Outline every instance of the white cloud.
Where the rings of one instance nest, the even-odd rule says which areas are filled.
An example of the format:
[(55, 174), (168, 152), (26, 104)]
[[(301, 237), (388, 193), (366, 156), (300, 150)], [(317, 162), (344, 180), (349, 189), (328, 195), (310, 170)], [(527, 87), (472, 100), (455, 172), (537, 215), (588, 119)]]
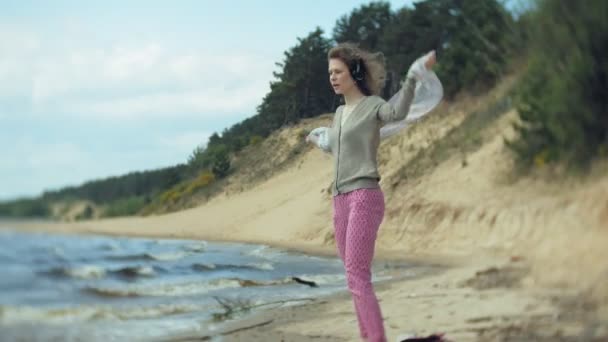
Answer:
[(11, 146), (0, 146), (0, 155), (4, 156), (0, 161), (0, 177), (3, 181), (0, 190), (0, 199), (8, 199), (23, 196), (30, 196), (39, 194), (42, 190), (51, 187), (58, 187), (76, 183), (85, 179), (94, 171), (94, 159), (89, 155), (78, 145), (68, 141), (46, 143), (25, 137), (16, 140)]
[(174, 136), (170, 137), (161, 138), (159, 142), (161, 146), (183, 152), (189, 152), (193, 150), (197, 146), (205, 145), (211, 133), (204, 131), (192, 131), (188, 132), (184, 132)]
[(28, 138), (21, 138), (12, 145), (1, 147), (0, 152), (4, 155), (20, 156), (17, 158), (0, 158), (0, 168), (4, 170), (19, 169), (56, 168), (64, 168), (68, 169), (89, 159), (83, 149), (76, 144), (66, 141), (62, 142), (44, 143)]
[[(35, 194), (44, 189), (52, 189), (110, 175), (123, 174), (130, 171), (162, 167), (184, 162), (196, 146), (206, 143), (212, 130), (201, 118), (232, 115), (240, 117), (253, 114), (268, 89), (275, 61), (253, 52), (225, 53), (216, 49), (172, 48), (168, 44), (141, 40), (133, 45), (122, 43), (105, 43), (100, 39), (94, 39), (95, 30), (86, 29), (84, 33), (76, 29), (57, 32), (32, 31), (36, 26), (0, 23), (0, 126), (0, 136), (8, 143), (0, 144), (0, 199), (22, 194)], [(145, 139), (134, 145), (118, 144), (107, 147), (103, 142), (113, 140), (113, 132), (101, 131), (119, 124), (123, 133), (133, 127), (134, 132), (143, 127), (139, 123), (152, 118), (158, 119), (149, 126)], [(190, 130), (173, 135), (166, 133), (174, 122)], [(110, 124), (90, 125), (88, 118), (107, 120)], [(71, 132), (83, 130), (77, 134), (61, 135), (61, 129)], [(214, 119), (209, 124), (230, 120)], [(53, 124), (45, 129), (44, 125), (52, 120)], [(196, 124), (187, 127), (194, 117)]]
[[(130, 96), (121, 97), (118, 95), (110, 100), (102, 99), (74, 99), (61, 105), (61, 109), (65, 110), (70, 113), (85, 113), (92, 116), (114, 119), (135, 119), (157, 117), (179, 117), (185, 115), (192, 115), (217, 116), (232, 112), (240, 112), (253, 109), (262, 96), (260, 90), (266, 82), (258, 81), (233, 90), (225, 87), (213, 87), (183, 90), (178, 92), (164, 91), (146, 94), (134, 94)], [(47, 101), (46, 106), (52, 105)]]
[(0, 27), (0, 102), (4, 98), (15, 98), (28, 96), (32, 86), (33, 57), (39, 48), (39, 42), (34, 34), (13, 29)]
[(0, 185), (0, 200), (13, 198), (21, 196), (33, 196), (38, 195), (44, 190), (55, 190), (70, 185), (78, 185), (87, 181), (125, 174), (135, 170), (149, 170), (185, 162), (196, 146), (206, 142), (210, 134), (205, 131), (189, 131), (164, 138), (152, 139), (149, 144), (117, 150), (100, 149), (94, 152), (87, 151), (87, 147), (68, 140), (47, 142), (34, 137), (23, 137), (15, 140), (12, 145), (0, 145), (0, 155), (5, 157), (0, 158)]
[(86, 117), (114, 119), (140, 119), (155, 116), (214, 116), (229, 113), (252, 113), (266, 92), (274, 67), (273, 61), (247, 52), (237, 55), (226, 55), (216, 51), (172, 51), (157, 43), (149, 43), (138, 46), (84, 47), (68, 41), (60, 43), (40, 39), (33, 33), (11, 31), (0, 35), (0, 104), (15, 98), (28, 99), (29, 105), (20, 110), (41, 115), (57, 113)]

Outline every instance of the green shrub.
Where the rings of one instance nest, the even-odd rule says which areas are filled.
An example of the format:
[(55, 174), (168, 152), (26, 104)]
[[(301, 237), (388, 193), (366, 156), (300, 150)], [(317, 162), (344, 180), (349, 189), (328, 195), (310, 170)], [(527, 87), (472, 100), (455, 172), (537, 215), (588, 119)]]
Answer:
[(537, 167), (560, 161), (571, 167), (580, 168), (588, 165), (595, 157), (604, 155), (608, 145), (608, 58), (608, 21), (605, 16), (608, 11), (608, 2), (604, 0), (574, 1), (544, 0), (538, 2), (537, 10), (533, 15), (531, 30), (530, 62), (528, 70), (521, 82), (517, 94), (517, 108), (522, 122), (515, 125), (519, 139), (507, 143), (515, 151), (522, 166), (526, 168)]
[[(146, 205), (144, 197), (138, 196), (131, 197), (117, 200), (111, 202), (107, 207), (104, 212), (104, 216), (109, 217), (135, 215)], [(92, 217), (92, 209), (88, 205), (84, 213), (78, 218), (84, 218), (84, 219)], [(90, 212), (86, 213), (90, 208)]]

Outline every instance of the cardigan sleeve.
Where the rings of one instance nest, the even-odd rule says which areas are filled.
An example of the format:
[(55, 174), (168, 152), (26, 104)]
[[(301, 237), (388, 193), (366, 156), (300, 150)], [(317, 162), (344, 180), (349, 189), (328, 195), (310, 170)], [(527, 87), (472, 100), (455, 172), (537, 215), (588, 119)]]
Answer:
[(389, 122), (399, 121), (405, 119), (410, 109), (414, 97), (416, 86), (416, 79), (410, 71), (399, 91), (399, 99), (395, 105), (388, 102), (383, 103), (378, 110), (377, 116), (380, 121)]

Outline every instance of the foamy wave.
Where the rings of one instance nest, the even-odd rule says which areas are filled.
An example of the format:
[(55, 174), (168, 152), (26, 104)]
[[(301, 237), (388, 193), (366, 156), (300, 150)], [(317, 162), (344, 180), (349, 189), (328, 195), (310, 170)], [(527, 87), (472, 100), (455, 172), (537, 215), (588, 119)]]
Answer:
[(259, 246), (259, 247), (246, 253), (247, 255), (256, 256), (262, 256), (268, 249), (269, 251), (269, 246)]
[(289, 278), (282, 279), (278, 280), (264, 281), (260, 281), (245, 279), (238, 279), (234, 279), (238, 281), (241, 287), (265, 286), (280, 285), (290, 283), (292, 280)]
[(149, 266), (130, 266), (108, 271), (104, 267), (95, 265), (82, 265), (80, 266), (55, 268), (46, 273), (55, 276), (64, 276), (79, 279), (97, 279), (105, 277), (108, 272), (126, 277), (154, 277), (156, 274), (153, 268)]
[(48, 272), (49, 274), (57, 276), (64, 276), (81, 279), (92, 279), (105, 277), (106, 271), (103, 267), (95, 265), (80, 265), (82, 266), (66, 267), (62, 267), (53, 269)]
[(261, 263), (247, 264), (247, 266), (261, 270), (274, 270), (274, 265), (273, 267), (272, 263), (267, 262), (265, 263)]
[(183, 248), (188, 251), (195, 252), (200, 252), (204, 251), (207, 247), (207, 243), (205, 242), (201, 242), (199, 243), (198, 243), (186, 245)]
[(265, 263), (252, 263), (243, 265), (227, 264), (198, 263), (193, 264), (192, 268), (199, 271), (217, 270), (234, 269), (246, 269), (269, 270), (274, 270), (272, 263), (267, 262)]
[(61, 260), (67, 260), (67, 257), (64, 250), (62, 248), (58, 247), (52, 247), (50, 250), (51, 255), (55, 256), (56, 257)]
[(204, 264), (200, 263), (196, 263), (192, 265), (192, 268), (196, 270), (215, 270), (221, 268), (222, 268), (223, 265), (218, 266), (214, 264), (210, 263), (206, 263)]
[(181, 259), (191, 254), (190, 252), (180, 251), (171, 251), (173, 252), (157, 253), (146, 253), (131, 255), (119, 255), (109, 256), (108, 259), (126, 261), (148, 260), (163, 261), (173, 261)]
[(111, 251), (116, 251), (120, 250), (120, 248), (118, 244), (114, 241), (107, 241), (109, 242), (105, 242), (101, 245), (98, 247), (102, 250)]
[(182, 251), (174, 251), (176, 252), (156, 253), (146, 253), (145, 255), (150, 258), (154, 260), (161, 261), (173, 261), (181, 259), (190, 254)]
[(195, 295), (207, 293), (211, 291), (227, 288), (241, 287), (242, 279), (219, 279), (208, 282), (202, 282), (175, 284), (134, 285), (112, 286), (100, 287), (102, 286), (91, 286), (86, 288), (86, 291), (102, 296), (111, 297), (127, 297), (150, 296), (178, 296)]
[(33, 322), (42, 322), (52, 324), (63, 324), (84, 321), (112, 319), (124, 320), (135, 319), (146, 319), (159, 317), (163, 317), (169, 315), (186, 313), (204, 310), (206, 308), (204, 305), (186, 304), (163, 304), (149, 307), (121, 307), (99, 306), (82, 306), (63, 308), (38, 308), (26, 306), (17, 307), (11, 306), (0, 306), (0, 324), (8, 325), (15, 324)]
[(129, 277), (135, 277), (139, 276), (146, 277), (152, 277), (156, 275), (156, 273), (152, 267), (148, 266), (136, 266), (132, 267), (126, 267), (115, 270), (112, 271), (112, 273), (118, 274), (122, 276)]
[(84, 291), (105, 297), (131, 297), (154, 296), (177, 296), (198, 295), (221, 289), (244, 287), (265, 286), (280, 285), (294, 282), (291, 278), (287, 278), (275, 280), (265, 281), (254, 280), (238, 278), (222, 278), (204, 282), (193, 282), (177, 284), (132, 285), (132, 284), (117, 286), (88, 286)]
[(263, 258), (266, 259), (275, 259), (281, 255), (282, 253), (274, 248), (273, 248), (269, 246), (263, 245), (245, 253), (246, 255)]

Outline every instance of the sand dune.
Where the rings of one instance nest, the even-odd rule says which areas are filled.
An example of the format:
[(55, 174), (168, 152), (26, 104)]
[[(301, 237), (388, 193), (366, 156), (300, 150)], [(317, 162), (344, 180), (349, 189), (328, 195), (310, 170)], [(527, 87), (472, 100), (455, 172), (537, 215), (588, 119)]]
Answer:
[[(514, 112), (507, 113), (484, 129), (482, 146), (465, 154), (455, 153), (418, 177), (404, 178), (403, 169), (416, 153), (440, 140), (454, 127), (459, 126), (473, 110), (482, 105), (474, 101), (466, 107), (443, 107), (449, 113), (429, 118), (408, 132), (390, 140), (382, 146), (380, 157), (382, 184), (387, 200), (387, 214), (380, 231), (377, 253), (379, 258), (414, 258), (421, 262), (441, 263), (450, 266), (449, 271), (415, 280), (393, 282), (379, 290), (391, 338), (408, 331), (423, 332), (444, 331), (458, 341), (502, 341), (509, 334), (516, 340), (543, 340), (535, 327), (543, 325), (543, 333), (565, 336), (583, 336), (591, 322), (595, 328), (589, 336), (608, 336), (606, 308), (608, 304), (608, 194), (608, 178), (603, 165), (592, 176), (550, 182), (540, 176), (509, 180), (512, 163), (502, 137), (512, 135), (511, 122), (516, 116)], [(332, 174), (330, 157), (317, 150), (309, 149), (296, 161), (279, 173), (243, 192), (222, 195), (199, 207), (165, 215), (108, 219), (65, 224), (22, 225), (24, 229), (65, 232), (189, 238), (262, 243), (304, 250), (315, 253), (334, 254), (331, 220), (331, 199), (327, 191)], [(227, 339), (261, 341), (280, 336), (290, 341), (326, 340), (337, 341), (356, 340), (354, 316), (349, 298), (338, 297), (326, 302), (289, 309), (290, 319), (281, 311), (274, 311), (256, 319), (269, 319), (274, 322), (259, 328), (226, 335)], [(564, 308), (568, 299), (578, 303), (593, 303), (594, 310), (584, 312), (569, 308), (575, 314), (569, 318), (555, 318)]]

